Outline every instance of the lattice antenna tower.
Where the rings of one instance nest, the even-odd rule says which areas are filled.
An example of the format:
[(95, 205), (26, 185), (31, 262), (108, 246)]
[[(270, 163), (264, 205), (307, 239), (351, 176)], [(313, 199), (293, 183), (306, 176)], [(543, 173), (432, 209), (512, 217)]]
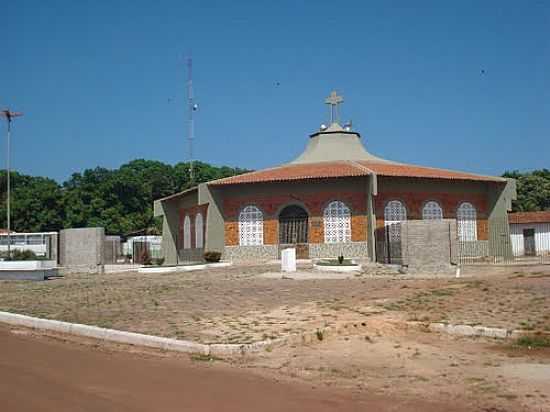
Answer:
[(191, 187), (194, 183), (194, 165), (193, 152), (194, 130), (194, 117), (193, 112), (197, 110), (197, 106), (194, 102), (193, 88), (192, 75), (192, 57), (188, 57), (187, 60), (188, 77), (187, 82), (188, 106), (188, 140), (189, 162), (189, 177)]

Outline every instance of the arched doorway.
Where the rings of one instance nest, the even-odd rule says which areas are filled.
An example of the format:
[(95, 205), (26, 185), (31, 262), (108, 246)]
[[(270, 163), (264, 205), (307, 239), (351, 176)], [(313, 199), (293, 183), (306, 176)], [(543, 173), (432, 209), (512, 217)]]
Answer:
[(281, 250), (287, 247), (295, 247), (297, 258), (304, 259), (309, 257), (308, 236), (308, 214), (306, 210), (300, 206), (296, 205), (291, 205), (284, 208), (279, 215), (279, 245)]

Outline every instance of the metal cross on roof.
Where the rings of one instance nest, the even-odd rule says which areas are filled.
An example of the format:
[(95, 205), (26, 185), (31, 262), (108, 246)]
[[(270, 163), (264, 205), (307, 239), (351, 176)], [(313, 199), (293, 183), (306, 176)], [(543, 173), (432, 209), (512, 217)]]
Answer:
[(340, 121), (339, 120), (338, 105), (342, 103), (344, 101), (343, 97), (338, 95), (336, 91), (332, 91), (330, 95), (325, 99), (325, 104), (330, 105), (330, 124)]

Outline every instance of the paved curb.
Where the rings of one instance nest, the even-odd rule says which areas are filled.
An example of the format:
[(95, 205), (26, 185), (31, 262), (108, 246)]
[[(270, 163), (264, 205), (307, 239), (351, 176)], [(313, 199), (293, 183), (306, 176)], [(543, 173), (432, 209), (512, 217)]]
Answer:
[(131, 332), (122, 331), (81, 324), (37, 318), (24, 315), (5, 312), (0, 312), (0, 322), (12, 325), (28, 327), (40, 330), (45, 330), (92, 338), (107, 341), (142, 346), (205, 356), (228, 357), (241, 356), (266, 351), (288, 344), (306, 344), (314, 342), (320, 332), (323, 337), (334, 332), (330, 327), (322, 328), (312, 332), (301, 333), (275, 339), (271, 339), (245, 344), (203, 344), (191, 341), (180, 340)]
[(0, 312), (0, 321), (8, 324), (33, 328), (41, 330), (46, 330), (93, 338), (108, 341), (156, 348), (181, 352), (205, 355), (209, 355), (210, 350), (210, 346), (190, 341), (186, 341), (135, 333), (103, 328), (94, 326), (43, 319), (23, 315), (4, 312)]
[[(487, 327), (481, 326), (456, 325), (441, 323), (431, 323), (426, 326), (431, 332), (445, 333), (453, 335), (466, 336), (477, 336), (501, 339), (516, 339), (523, 336), (536, 335), (542, 334), (546, 335), (550, 335), (550, 333), (537, 331), (521, 330), (513, 330), (502, 328)], [(422, 324), (415, 322), (417, 325)]]
[(220, 268), (232, 266), (232, 262), (219, 262), (217, 263), (208, 263), (197, 265), (189, 265), (167, 266), (143, 266), (137, 269), (138, 273), (158, 274), (173, 273), (184, 272), (188, 272), (207, 269), (212, 268)]
[(512, 336), (513, 332), (507, 329), (501, 328), (495, 328), (479, 326), (460, 325), (456, 325), (440, 323), (431, 323), (427, 326), (429, 330), (435, 332), (441, 332), (453, 335), (470, 336), (478, 336), (494, 338), (505, 339)]
[(362, 270), (362, 266), (357, 264), (353, 265), (332, 266), (328, 265), (322, 265), (314, 264), (313, 267), (314, 270), (322, 272), (329, 272), (346, 273), (350, 273), (359, 272)]

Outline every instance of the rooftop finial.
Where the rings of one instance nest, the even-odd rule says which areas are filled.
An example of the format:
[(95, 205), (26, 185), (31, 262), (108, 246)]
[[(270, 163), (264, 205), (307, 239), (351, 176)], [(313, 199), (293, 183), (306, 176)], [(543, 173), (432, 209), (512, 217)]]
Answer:
[(332, 91), (330, 95), (325, 99), (325, 104), (330, 105), (330, 124), (337, 123), (339, 122), (339, 120), (338, 105), (342, 103), (344, 101), (343, 97), (338, 95), (336, 91)]

